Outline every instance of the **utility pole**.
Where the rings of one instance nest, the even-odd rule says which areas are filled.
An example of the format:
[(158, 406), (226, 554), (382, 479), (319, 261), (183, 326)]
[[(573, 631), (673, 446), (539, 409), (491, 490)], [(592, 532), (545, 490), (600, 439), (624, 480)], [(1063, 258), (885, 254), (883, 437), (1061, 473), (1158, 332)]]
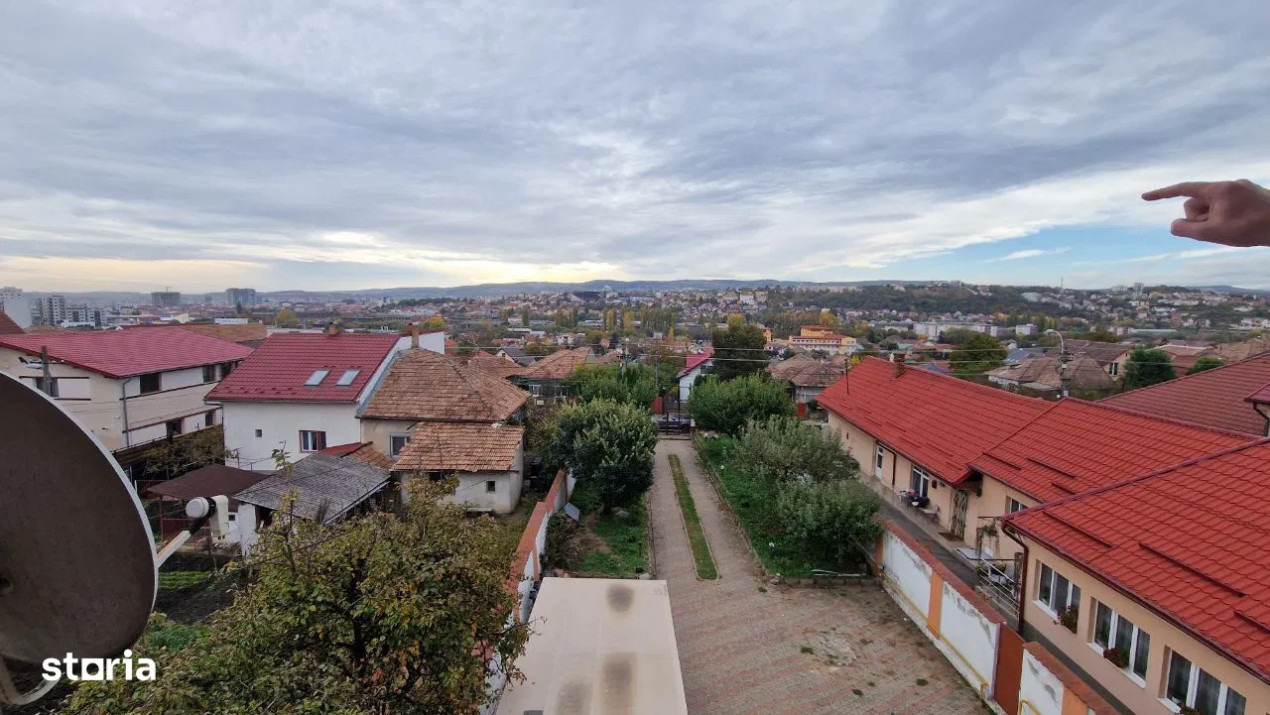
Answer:
[(1059, 373), (1062, 397), (1069, 397), (1069, 376), (1067, 370), (1068, 355), (1065, 346), (1065, 341), (1061, 333), (1053, 329), (1048, 329), (1045, 334), (1054, 334), (1060, 339)]
[(42, 379), (41, 387), (43, 392), (50, 397), (56, 397), (51, 375), (47, 346), (41, 346)]

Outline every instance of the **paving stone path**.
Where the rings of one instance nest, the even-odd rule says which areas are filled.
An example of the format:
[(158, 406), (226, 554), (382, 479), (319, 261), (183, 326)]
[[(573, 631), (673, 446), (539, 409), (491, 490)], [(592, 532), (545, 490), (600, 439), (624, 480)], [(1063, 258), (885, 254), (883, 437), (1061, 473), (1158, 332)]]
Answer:
[[(987, 711), (972, 689), (877, 585), (850, 586), (839, 589), (796, 589), (768, 586), (759, 579), (740, 533), (721, 510), (715, 490), (700, 471), (691, 441), (668, 439), (658, 443), (655, 480), (649, 499), (658, 577), (668, 582), (689, 711), (694, 714), (786, 713), (792, 714), (840, 713), (960, 715)], [(720, 576), (716, 581), (698, 581), (675, 494), (668, 454), (679, 455)]]

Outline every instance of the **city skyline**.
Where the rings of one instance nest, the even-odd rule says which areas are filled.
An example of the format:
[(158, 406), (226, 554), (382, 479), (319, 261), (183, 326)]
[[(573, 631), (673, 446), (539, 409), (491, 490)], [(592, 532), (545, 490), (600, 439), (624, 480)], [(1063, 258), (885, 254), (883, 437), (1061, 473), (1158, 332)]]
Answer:
[(1181, 2), (1132, 9), (1092, 3), (988, 8), (978, 3), (818, 5), (783, 7), (644, 5), (639, 7), (546, 10), (528, 2), (450, 9), (386, 6), (368, 13), (299, 3), (268, 8), (237, 1), (185, 15), (142, 4), (17, 5), (0, 31), (0, 133), (11, 138), (0, 166), (0, 283), (36, 292), (153, 291), (169, 285), (193, 295), (243, 285), (261, 290), (340, 290), (536, 281), (736, 278), (802, 281), (936, 280), (1097, 288), (1135, 282), (1270, 288), (1270, 253), (1196, 243), (1167, 234), (1178, 203), (1144, 204), (1140, 191), (1183, 179), (1270, 178), (1258, 127), (1270, 103), (1270, 63), (1259, 45), (1270, 26), (1270, 9), (1244, 1), (1198, 17)]

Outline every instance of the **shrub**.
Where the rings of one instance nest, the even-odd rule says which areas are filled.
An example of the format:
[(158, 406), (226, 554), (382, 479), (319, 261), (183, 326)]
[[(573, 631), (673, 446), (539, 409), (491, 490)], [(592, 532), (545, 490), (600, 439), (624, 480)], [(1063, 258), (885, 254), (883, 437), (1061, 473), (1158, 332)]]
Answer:
[(587, 488), (593, 490), (599, 505), (604, 511), (633, 504), (651, 487), (653, 476), (653, 456), (657, 439), (657, 430), (646, 411), (635, 406), (598, 398), (593, 401), (564, 407), (557, 413), (547, 448), (545, 462), (570, 467), (581, 485), (588, 481)]
[(746, 424), (753, 420), (764, 420), (772, 416), (793, 416), (794, 405), (783, 384), (773, 381), (764, 374), (758, 374), (725, 381), (712, 376), (702, 381), (693, 389), (688, 406), (689, 414), (700, 428), (722, 432), (733, 436), (738, 435)]
[(644, 365), (634, 364), (629, 365), (607, 364), (582, 366), (574, 374), (570, 381), (583, 401), (605, 399), (648, 409), (657, 395), (658, 389), (656, 374), (653, 368)]
[(866, 548), (880, 536), (882, 528), (875, 516), (880, 509), (880, 498), (866, 486), (854, 480), (819, 482), (807, 482), (796, 480), (782, 485), (778, 491), (777, 512), (789, 535), (800, 543), (808, 552), (840, 562), (845, 562), (862, 547)]
[(840, 435), (835, 431), (826, 432), (787, 416), (773, 416), (761, 421), (752, 421), (743, 428), (736, 449), (737, 460), (745, 464), (758, 475), (783, 482), (806, 475), (816, 482), (854, 477), (856, 473), (856, 462), (842, 446)]

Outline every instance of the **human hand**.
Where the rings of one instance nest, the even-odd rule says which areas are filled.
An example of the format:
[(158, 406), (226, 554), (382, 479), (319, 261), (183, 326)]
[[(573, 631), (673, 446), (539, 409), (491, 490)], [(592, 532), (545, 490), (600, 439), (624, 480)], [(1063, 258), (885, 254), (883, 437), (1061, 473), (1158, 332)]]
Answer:
[(1142, 198), (1147, 201), (1188, 196), (1183, 205), (1185, 217), (1172, 222), (1171, 231), (1173, 235), (1232, 246), (1245, 247), (1259, 245), (1270, 245), (1270, 191), (1248, 180), (1211, 182), (1185, 182), (1143, 193)]

